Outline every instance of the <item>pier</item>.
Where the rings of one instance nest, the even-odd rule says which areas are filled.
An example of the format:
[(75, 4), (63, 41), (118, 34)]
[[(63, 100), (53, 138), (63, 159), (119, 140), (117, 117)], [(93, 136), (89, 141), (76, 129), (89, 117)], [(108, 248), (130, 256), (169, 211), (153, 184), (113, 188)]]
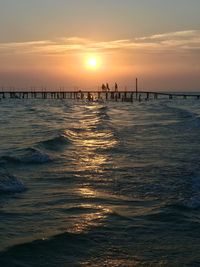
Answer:
[(66, 99), (81, 100), (96, 101), (100, 100), (118, 102), (118, 101), (125, 102), (144, 101), (162, 99), (200, 99), (200, 94), (176, 93), (170, 93), (150, 91), (139, 91), (138, 91), (137, 87), (135, 91), (102, 91), (98, 90), (90, 91), (81, 91), (83, 90), (75, 91), (71, 91), (63, 90), (59, 91), (55, 90), (40, 90), (36, 91), (26, 90), (0, 90), (0, 100), (7, 99), (62, 99), (62, 100)]

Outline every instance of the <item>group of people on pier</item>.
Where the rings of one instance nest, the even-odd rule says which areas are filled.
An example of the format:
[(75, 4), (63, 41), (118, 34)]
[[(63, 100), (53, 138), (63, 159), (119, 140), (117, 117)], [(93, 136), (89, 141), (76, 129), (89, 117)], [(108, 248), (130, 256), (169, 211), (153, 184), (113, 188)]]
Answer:
[[(102, 92), (110, 92), (111, 90), (108, 83), (104, 84), (103, 82), (101, 89), (102, 89)], [(115, 83), (114, 88), (114, 92), (118, 92), (118, 85), (119, 84)]]

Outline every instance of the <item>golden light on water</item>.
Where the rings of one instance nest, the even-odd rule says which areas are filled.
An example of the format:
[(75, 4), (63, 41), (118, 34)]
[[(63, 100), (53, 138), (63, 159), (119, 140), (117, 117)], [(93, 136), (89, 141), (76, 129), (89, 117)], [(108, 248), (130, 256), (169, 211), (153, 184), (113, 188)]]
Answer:
[[(98, 103), (90, 103), (83, 107), (79, 119), (73, 123), (74, 129), (67, 129), (64, 131), (63, 136), (70, 140), (77, 149), (73, 154), (73, 172), (75, 169), (75, 176), (77, 179), (82, 181), (74, 191), (73, 193), (83, 200), (82, 204), (77, 207), (81, 211), (76, 219), (71, 218), (74, 223), (67, 229), (68, 232), (77, 233), (81, 233), (105, 223), (106, 219), (112, 212), (112, 208), (107, 205), (96, 205), (95, 200), (99, 198), (106, 198), (111, 196), (105, 195), (104, 191), (95, 186), (99, 184), (103, 187), (103, 184), (107, 183), (110, 178), (107, 174), (106, 167), (108, 162), (111, 160), (105, 150), (113, 148), (117, 145), (117, 141), (111, 129), (106, 127), (105, 122), (102, 121), (102, 117), (106, 114), (106, 108)], [(96, 67), (97, 62), (89, 61), (92, 67)], [(92, 58), (89, 57), (88, 60)]]

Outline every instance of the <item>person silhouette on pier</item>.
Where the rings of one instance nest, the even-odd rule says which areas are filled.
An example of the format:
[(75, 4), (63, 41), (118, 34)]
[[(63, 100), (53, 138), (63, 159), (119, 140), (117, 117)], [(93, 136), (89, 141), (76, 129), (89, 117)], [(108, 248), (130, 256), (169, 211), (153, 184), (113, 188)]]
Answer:
[(108, 93), (110, 90), (109, 85), (110, 84), (106, 83), (106, 89)]
[(106, 88), (105, 84), (102, 84), (102, 91), (106, 91)]
[(115, 92), (118, 92), (118, 85), (119, 84), (115, 83)]

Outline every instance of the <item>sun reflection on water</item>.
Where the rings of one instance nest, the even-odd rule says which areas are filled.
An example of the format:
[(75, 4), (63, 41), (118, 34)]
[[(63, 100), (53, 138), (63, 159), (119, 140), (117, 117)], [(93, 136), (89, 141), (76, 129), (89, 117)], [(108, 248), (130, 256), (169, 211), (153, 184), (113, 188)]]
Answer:
[[(69, 230), (68, 228), (68, 232), (75, 233), (81, 233), (90, 230), (90, 228), (97, 227), (100, 225), (102, 225), (107, 216), (112, 212), (108, 209), (104, 208), (104, 207), (99, 205), (97, 206), (93, 204), (82, 204), (80, 207), (84, 210), (85, 208), (85, 213), (83, 214), (79, 214), (78, 219), (78, 221), (76, 218), (75, 222)], [(87, 191), (82, 191), (83, 195), (87, 194)]]
[(94, 197), (96, 196), (96, 195), (95, 191), (90, 189), (91, 188), (80, 188), (79, 191), (79, 193), (85, 197), (91, 197), (89, 198)]
[(109, 156), (106, 150), (109, 149), (114, 148), (118, 142), (112, 131), (110, 127), (107, 126), (105, 121), (100, 118), (107, 113), (105, 108), (101, 113), (100, 111), (102, 107), (97, 104), (92, 104), (84, 107), (86, 110), (86, 114), (84, 113), (79, 119), (73, 129), (67, 129), (64, 134), (73, 144), (77, 148), (73, 155), (74, 164), (77, 172), (91, 171), (98, 172), (96, 171), (102, 172), (107, 162), (109, 162)]
[(69, 232), (76, 233), (81, 233), (87, 231), (92, 227), (96, 227), (100, 225), (100, 221), (104, 219), (106, 216), (106, 214), (104, 214), (101, 212), (97, 212), (88, 214), (81, 215), (79, 216), (79, 220), (77, 221), (76, 222), (70, 230), (68, 230)]
[(106, 113), (106, 109), (99, 106), (99, 104), (93, 104), (83, 107), (85, 110), (71, 129), (67, 129), (64, 134), (68, 138), (75, 148), (72, 156), (73, 160), (74, 173), (81, 181), (81, 182), (76, 190), (76, 194), (82, 199), (82, 207), (85, 213), (78, 214), (74, 220), (74, 223), (71, 231), (78, 233), (100, 225), (105, 221), (105, 219), (111, 212), (108, 208), (95, 204), (95, 200), (102, 194), (96, 188), (96, 184), (97, 182), (102, 184), (107, 178), (106, 167), (111, 160), (106, 150), (116, 146), (118, 142), (111, 129), (102, 118)]

